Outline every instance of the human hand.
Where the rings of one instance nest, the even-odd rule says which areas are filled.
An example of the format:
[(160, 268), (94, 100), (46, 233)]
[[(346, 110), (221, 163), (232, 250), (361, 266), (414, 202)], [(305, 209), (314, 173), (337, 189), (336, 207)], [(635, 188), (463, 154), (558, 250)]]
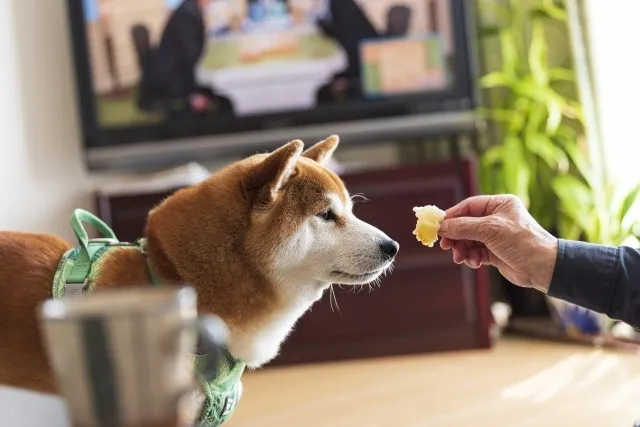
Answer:
[(452, 250), (454, 262), (459, 264), (463, 263), (472, 268), (477, 268), (483, 265), (494, 265), (504, 277), (516, 285), (535, 288), (544, 292), (548, 290), (555, 266), (558, 244), (557, 239), (541, 227), (532, 217), (518, 198), (512, 195), (472, 196), (446, 211), (446, 216), (441, 225), (439, 232), (442, 238), (440, 242), (441, 249)]
[(201, 94), (197, 93), (190, 96), (190, 102), (192, 110), (196, 112), (202, 112), (208, 110), (211, 104), (209, 98)]
[(347, 78), (341, 77), (337, 77), (331, 84), (331, 88), (334, 93), (339, 93), (343, 92), (348, 89), (349, 85), (349, 81)]

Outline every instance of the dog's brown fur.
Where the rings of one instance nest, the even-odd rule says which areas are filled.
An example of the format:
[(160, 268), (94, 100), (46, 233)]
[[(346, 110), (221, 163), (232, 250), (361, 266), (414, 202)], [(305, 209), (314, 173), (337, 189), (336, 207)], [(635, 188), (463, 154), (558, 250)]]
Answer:
[[(347, 198), (342, 182), (337, 176), (317, 163), (332, 154), (338, 143), (337, 137), (330, 137), (302, 154), (302, 142), (294, 141), (268, 155), (257, 155), (231, 165), (200, 184), (177, 192), (149, 213), (146, 232), (149, 262), (165, 283), (187, 283), (195, 288), (198, 294), (199, 309), (203, 312), (215, 313), (235, 328), (257, 329), (282, 304), (259, 263), (272, 256), (275, 244), (285, 233), (292, 233), (299, 224), (286, 222), (301, 215), (288, 215), (288, 211), (306, 209), (309, 215), (314, 215), (325, 207), (323, 192), (328, 188)], [(40, 338), (37, 313), (40, 304), (51, 296), (53, 278), (57, 264), (63, 254), (71, 245), (55, 236), (14, 232), (0, 232), (0, 383), (12, 386), (52, 393), (58, 392)], [(109, 252), (95, 284), (96, 293), (106, 289), (150, 284), (150, 280), (144, 257), (135, 248), (120, 248)], [(280, 197), (284, 187), (293, 197)]]

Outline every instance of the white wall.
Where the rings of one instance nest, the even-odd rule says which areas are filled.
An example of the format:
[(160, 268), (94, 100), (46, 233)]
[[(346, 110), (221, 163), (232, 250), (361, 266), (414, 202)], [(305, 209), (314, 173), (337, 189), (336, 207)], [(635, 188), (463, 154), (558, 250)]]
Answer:
[(65, 0), (0, 0), (0, 229), (27, 230), (56, 233), (71, 239), (72, 234), (68, 225), (69, 214), (75, 207), (91, 207), (82, 158), (75, 103), (75, 92), (72, 81), (72, 68)]
[(595, 86), (602, 137), (610, 172), (621, 185), (630, 186), (640, 181), (640, 94), (640, 58), (637, 47), (640, 42), (640, 0), (586, 0)]

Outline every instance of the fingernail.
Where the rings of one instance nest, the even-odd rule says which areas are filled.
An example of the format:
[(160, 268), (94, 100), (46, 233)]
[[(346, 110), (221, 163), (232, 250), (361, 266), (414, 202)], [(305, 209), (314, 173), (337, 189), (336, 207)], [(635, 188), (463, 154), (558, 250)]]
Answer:
[(441, 222), (439, 230), (441, 232), (446, 232), (447, 228), (447, 223), (448, 222), (445, 221)]

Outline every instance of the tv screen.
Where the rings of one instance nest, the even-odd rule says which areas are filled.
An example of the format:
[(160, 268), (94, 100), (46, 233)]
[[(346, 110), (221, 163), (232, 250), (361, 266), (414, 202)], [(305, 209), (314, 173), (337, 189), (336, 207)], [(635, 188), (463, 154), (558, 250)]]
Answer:
[(69, 0), (85, 143), (89, 147), (111, 147), (147, 141), (159, 141), (203, 135), (227, 135), (251, 131), (266, 131), (281, 127), (293, 129), (313, 125), (404, 116), (419, 113), (469, 109), (473, 102), (470, 55), (467, 37), (468, 11), (461, 0)]

